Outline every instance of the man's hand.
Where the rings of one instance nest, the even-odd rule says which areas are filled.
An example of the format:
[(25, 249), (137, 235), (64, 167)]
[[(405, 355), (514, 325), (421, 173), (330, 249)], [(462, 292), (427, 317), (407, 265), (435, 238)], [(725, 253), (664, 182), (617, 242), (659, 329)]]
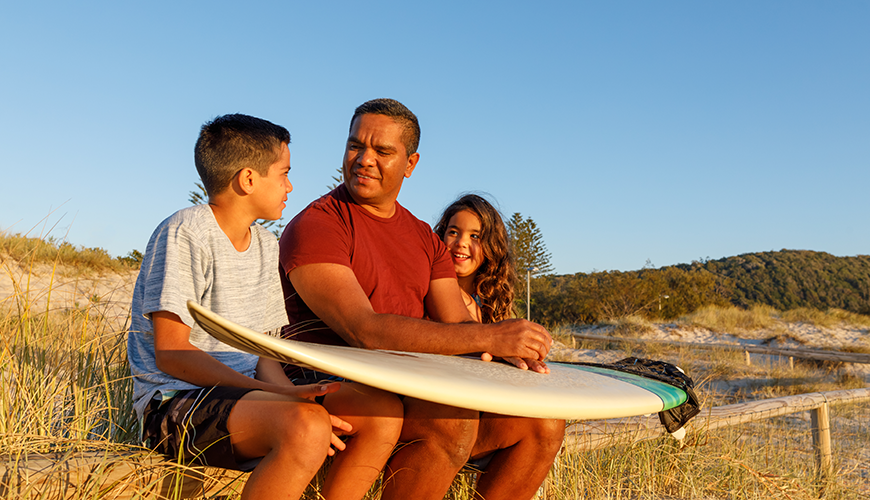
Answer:
[(503, 360), (523, 370), (530, 370), (547, 375), (550, 371), (549, 367), (544, 363), (536, 359), (512, 357), (508, 357)]
[[(554, 342), (548, 331), (541, 325), (521, 319), (511, 319), (485, 326), (490, 337), (490, 346), (486, 351), (493, 356), (508, 358), (522, 358), (542, 362)], [(540, 368), (538, 364), (533, 365)]]
[[(515, 357), (509, 357), (500, 359), (515, 366), (523, 370), (527, 370), (531, 369), (533, 371), (544, 374), (548, 374), (550, 371), (549, 367), (544, 363), (535, 359), (526, 359)], [(481, 354), (481, 360), (485, 362), (491, 362), (494, 358), (490, 353), (486, 352)]]

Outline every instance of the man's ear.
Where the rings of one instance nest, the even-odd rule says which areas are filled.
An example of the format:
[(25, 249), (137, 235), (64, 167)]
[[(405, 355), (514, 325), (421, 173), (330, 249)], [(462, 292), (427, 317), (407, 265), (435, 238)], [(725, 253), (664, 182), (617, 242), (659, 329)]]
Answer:
[(235, 183), (237, 186), (240, 194), (251, 194), (254, 189), (257, 174), (253, 169), (245, 167), (235, 176)]
[(405, 169), (404, 177), (409, 178), (412, 174), (418, 162), (420, 157), (419, 153), (416, 152), (408, 157), (408, 162)]

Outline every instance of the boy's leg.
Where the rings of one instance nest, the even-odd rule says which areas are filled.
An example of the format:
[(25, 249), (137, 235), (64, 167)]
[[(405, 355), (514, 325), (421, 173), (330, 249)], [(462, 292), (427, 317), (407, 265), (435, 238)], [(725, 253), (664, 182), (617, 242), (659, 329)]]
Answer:
[(377, 478), (389, 458), (401, 432), (403, 411), (402, 402), (394, 395), (365, 385), (343, 382), (340, 391), (326, 395), (323, 405), (332, 414), (351, 424), (353, 428), (346, 443), (346, 449), (335, 455), (321, 493), (324, 499), (355, 499), (362, 498)]
[(484, 413), (480, 419), (479, 430), (472, 457), (480, 456), (495, 451), (484, 472), (479, 475), (475, 498), (484, 498), (488, 500), (513, 499), (519, 500), (532, 498), (544, 480), (561, 445), (566, 425), (563, 420), (510, 417), (488, 413)]
[(261, 391), (254, 391), (248, 393), (235, 404), (227, 423), (235, 453), (240, 459), (264, 457), (248, 479), (242, 495), (242, 499), (285, 498), (299, 498), (326, 458), (333, 430), (327, 411), (321, 406), (309, 401)]

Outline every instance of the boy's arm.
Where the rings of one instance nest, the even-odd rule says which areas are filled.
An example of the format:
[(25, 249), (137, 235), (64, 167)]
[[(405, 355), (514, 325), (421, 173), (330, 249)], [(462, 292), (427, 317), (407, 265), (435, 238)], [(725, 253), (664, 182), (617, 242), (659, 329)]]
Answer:
[(230, 368), (213, 357), (190, 343), (190, 328), (181, 321), (178, 315), (167, 311), (159, 311), (151, 314), (154, 331), (155, 358), (158, 369), (176, 378), (201, 387), (208, 387), (217, 385), (248, 388), (264, 389), (264, 383), (246, 376)]
[[(257, 379), (248, 377), (227, 366), (189, 342), (190, 328), (184, 324), (176, 314), (165, 311), (151, 313), (154, 329), (155, 354), (157, 366), (160, 370), (176, 378), (201, 387), (224, 386), (250, 388), (312, 400), (317, 396), (324, 395), (339, 390), (340, 384), (296, 386), (288, 379), (277, 362), (260, 358)], [(266, 361), (264, 377), (260, 377), (262, 361)], [(334, 420), (333, 425), (343, 428), (343, 424)]]
[(260, 357), (256, 369), (256, 379), (269, 383), (272, 383), (277, 385), (294, 386), (296, 385), (287, 377), (280, 363), (271, 359)]

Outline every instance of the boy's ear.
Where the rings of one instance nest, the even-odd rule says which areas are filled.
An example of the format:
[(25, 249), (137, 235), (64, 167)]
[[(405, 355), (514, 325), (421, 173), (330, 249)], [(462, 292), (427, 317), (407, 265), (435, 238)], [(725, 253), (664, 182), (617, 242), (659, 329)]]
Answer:
[(239, 189), (242, 193), (246, 194), (250, 194), (254, 191), (255, 177), (256, 173), (253, 169), (249, 168), (243, 168), (238, 174), (235, 178)]

